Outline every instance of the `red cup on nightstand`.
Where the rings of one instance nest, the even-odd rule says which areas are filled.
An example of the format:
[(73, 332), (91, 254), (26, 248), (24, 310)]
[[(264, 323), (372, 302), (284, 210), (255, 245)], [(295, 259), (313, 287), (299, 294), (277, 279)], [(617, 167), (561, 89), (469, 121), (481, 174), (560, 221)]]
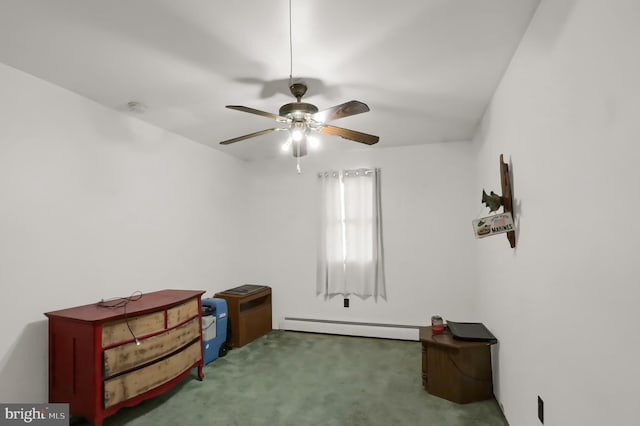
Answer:
[(433, 315), (431, 318), (432, 329), (432, 333), (435, 334), (439, 334), (443, 333), (444, 329), (444, 323), (442, 317), (438, 315)]

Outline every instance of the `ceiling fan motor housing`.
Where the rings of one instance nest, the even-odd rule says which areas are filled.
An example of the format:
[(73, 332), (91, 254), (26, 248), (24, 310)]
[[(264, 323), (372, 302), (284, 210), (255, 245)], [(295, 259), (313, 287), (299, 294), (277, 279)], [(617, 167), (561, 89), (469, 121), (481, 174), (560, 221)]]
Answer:
[(311, 115), (319, 111), (315, 105), (307, 103), (301, 102), (297, 102), (293, 103), (289, 103), (282, 106), (279, 110), (279, 115), (281, 116), (293, 118), (303, 118), (307, 114)]
[(307, 86), (302, 83), (294, 83), (289, 86), (292, 95), (297, 98), (297, 102), (285, 104), (279, 110), (279, 115), (290, 118), (299, 120), (308, 118), (308, 116), (314, 114), (319, 111), (315, 105), (307, 103), (301, 102), (301, 99), (307, 91)]

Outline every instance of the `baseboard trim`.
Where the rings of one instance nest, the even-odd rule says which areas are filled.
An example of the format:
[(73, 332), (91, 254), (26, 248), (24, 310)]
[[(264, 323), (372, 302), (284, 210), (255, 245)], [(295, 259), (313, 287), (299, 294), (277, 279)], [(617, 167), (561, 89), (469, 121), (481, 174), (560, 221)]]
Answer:
[(386, 338), (393, 339), (419, 341), (419, 326), (412, 325), (347, 321), (310, 318), (290, 317), (285, 316), (279, 323), (279, 328), (283, 330), (311, 332), (329, 334), (335, 334), (368, 337)]

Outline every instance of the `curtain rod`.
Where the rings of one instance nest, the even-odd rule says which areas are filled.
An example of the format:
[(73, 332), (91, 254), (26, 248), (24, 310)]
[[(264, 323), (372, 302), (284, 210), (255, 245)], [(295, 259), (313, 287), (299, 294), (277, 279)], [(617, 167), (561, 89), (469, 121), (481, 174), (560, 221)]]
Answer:
[(331, 176), (336, 177), (341, 174), (347, 176), (351, 176), (361, 174), (368, 174), (373, 173), (380, 170), (379, 168), (359, 168), (359, 169), (332, 171), (319, 172), (316, 177), (326, 177)]

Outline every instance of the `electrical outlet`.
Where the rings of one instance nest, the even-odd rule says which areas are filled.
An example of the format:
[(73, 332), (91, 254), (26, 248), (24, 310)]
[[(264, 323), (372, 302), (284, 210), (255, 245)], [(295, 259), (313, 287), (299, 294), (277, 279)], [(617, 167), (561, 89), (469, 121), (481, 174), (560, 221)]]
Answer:
[(344, 307), (347, 308), (349, 307), (349, 300), (350, 299), (346, 298), (344, 300)]
[(544, 424), (544, 403), (540, 396), (538, 396), (538, 417), (541, 423)]

